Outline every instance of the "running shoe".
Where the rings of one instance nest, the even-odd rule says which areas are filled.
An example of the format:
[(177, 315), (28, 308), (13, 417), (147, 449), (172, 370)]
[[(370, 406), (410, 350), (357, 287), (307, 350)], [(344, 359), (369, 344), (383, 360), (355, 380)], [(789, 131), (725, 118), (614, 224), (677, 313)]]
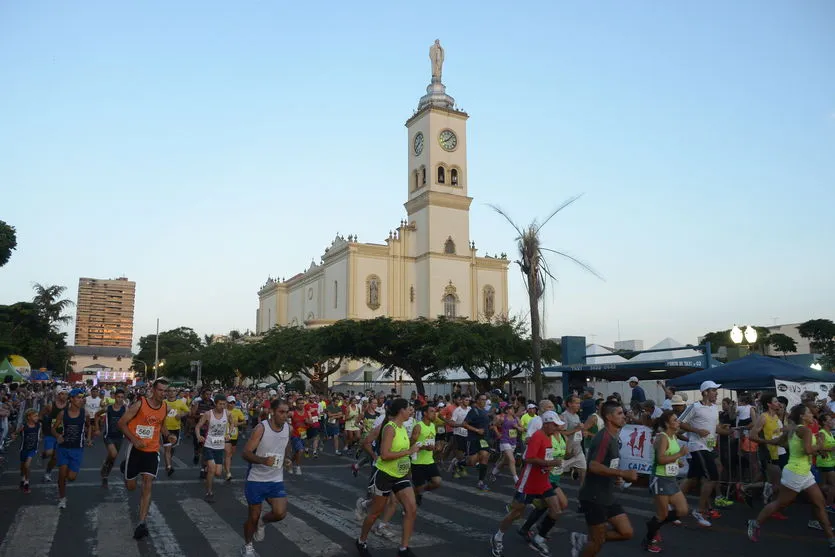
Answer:
[(722, 517), (721, 513), (715, 509), (709, 509), (705, 514), (706, 517), (710, 519), (717, 519)]
[(528, 546), (537, 551), (540, 556), (545, 557), (550, 556), (550, 551), (548, 547), (544, 538), (538, 534), (534, 534), (533, 532), (529, 532), (527, 539)]
[(830, 505), (826, 507), (827, 512), (831, 514), (835, 513), (835, 505)]
[(368, 550), (368, 546), (366, 542), (362, 542), (358, 539), (355, 541), (355, 545), (359, 553), (359, 557), (371, 557), (370, 551)]
[(61, 509), (66, 509), (67, 507), (67, 500), (65, 496), (64, 498), (60, 498), (58, 502), (58, 508)]
[(457, 464), (455, 459), (452, 459), (448, 467), (448, 472), (452, 472), (456, 471), (456, 464)]
[(338, 450), (336, 450), (335, 453), (336, 456), (340, 456), (343, 454)]
[(728, 507), (733, 506), (734, 502), (727, 498), (722, 496), (719, 496), (714, 499), (714, 503), (717, 507), (724, 508)]
[(294, 474), (300, 476), (302, 475), (302, 471), (301, 467), (297, 465), (298, 466), (294, 466), (293, 471), (294, 469)]
[(207, 493), (204, 498), (207, 503), (213, 503), (215, 502), (215, 498), (213, 493)]
[(318, 459), (319, 458), (319, 454), (318, 451), (314, 451), (313, 453), (313, 457), (314, 459)]
[(423, 494), (421, 493), (415, 493), (415, 497), (417, 506), (421, 506), (422, 504)]
[(397, 536), (396, 532), (391, 528), (389, 524), (385, 523), (381, 523), (377, 522), (372, 529), (372, 532), (377, 535), (386, 539), (391, 540), (395, 539)]
[(415, 555), (411, 550), (411, 549), (407, 547), (408, 548), (402, 549), (398, 549), (397, 557), (416, 557)]
[(149, 535), (149, 531), (145, 523), (140, 523), (136, 528), (132, 537), (137, 540), (141, 539)]
[(31, 489), (29, 483), (27, 482), (23, 484), (23, 489), (22, 489), (24, 494), (28, 494), (31, 493)]
[(503, 548), (503, 541), (497, 540), (495, 534), (490, 538), (491, 553), (492, 557), (504, 557)]
[(467, 477), (468, 475), (468, 471), (467, 473), (466, 467), (462, 466), (459, 470), (460, 474), (462, 477)]
[(753, 542), (758, 542), (760, 533), (760, 527), (756, 520), (748, 520), (747, 527), (747, 535), (749, 540)]
[(358, 521), (362, 522), (365, 520), (367, 512), (366, 506), (367, 502), (363, 497), (359, 497), (355, 503), (355, 516)]
[(787, 516), (782, 513), (778, 511), (770, 515), (770, 519), (783, 521), (788, 520), (788, 516)]
[(654, 542), (658, 544), (659, 544), (663, 541), (662, 538), (660, 531), (659, 531), (652, 540)]
[(496, 482), (498, 478), (496, 474), (493, 473), (489, 476), (488, 480), (490, 483), (494, 483)]
[(52, 478), (50, 473), (45, 473), (43, 477), (43, 481), (46, 483), (52, 482)]
[(477, 484), (477, 488), (481, 491), (490, 491), (490, 489), (488, 485), (484, 482), (480, 480)]
[(579, 557), (587, 541), (587, 535), (579, 532), (572, 532), (570, 535), (571, 553), (571, 557)]
[(713, 525), (699, 512), (694, 510), (691, 514), (692, 516), (697, 522), (701, 527), (710, 527)]
[(641, 542), (642, 549), (648, 552), (653, 553), (661, 553), (662, 549), (655, 540), (649, 540), (643, 539)]
[(462, 477), (458, 470), (455, 470), (455, 472), (453, 472), (452, 478), (455, 479), (459, 479)]
[(358, 477), (359, 468), (357, 464), (355, 463), (354, 462), (351, 466), (352, 473), (355, 478)]
[(763, 487), (762, 495), (765, 503), (767, 504), (774, 492), (773, 486), (770, 482), (766, 482)]
[(835, 538), (831, 538), (833, 539), (829, 539), (828, 544), (828, 548), (831, 550), (835, 550)]
[(263, 520), (263, 516), (259, 516), (256, 530), (253, 536), (253, 540), (259, 542), (263, 541), (265, 537), (265, 525)]
[(170, 477), (174, 474), (175, 470), (173, 467), (169, 467), (167, 471), (168, 477)]
[(232, 477), (231, 473), (227, 473), (225, 480), (227, 482), (231, 482), (232, 478)]
[(240, 553), (241, 557), (255, 557), (256, 553), (254, 547), (252, 543), (249, 543), (242, 546)]

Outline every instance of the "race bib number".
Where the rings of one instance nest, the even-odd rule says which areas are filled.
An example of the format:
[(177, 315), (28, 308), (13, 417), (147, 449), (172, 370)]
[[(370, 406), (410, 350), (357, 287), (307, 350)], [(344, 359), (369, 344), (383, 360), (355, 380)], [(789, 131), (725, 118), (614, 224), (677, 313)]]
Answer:
[(211, 445), (220, 445), (224, 444), (225, 440), (224, 436), (213, 435), (208, 437), (208, 443)]
[(489, 447), (489, 445), (487, 441), (483, 439), (481, 439), (479, 443), (480, 443), (480, 448), (485, 449)]
[(714, 449), (716, 446), (716, 439), (715, 435), (711, 435), (706, 438), (706, 446), (710, 449)]
[(669, 463), (665, 465), (665, 474), (670, 477), (674, 477), (678, 475), (679, 471), (679, 466), (677, 462), (672, 462), (674, 463)]
[(330, 419), (329, 422), (331, 424), (336, 424), (337, 422), (337, 420), (335, 419)]
[(573, 436), (573, 440), (576, 442), (581, 442), (583, 438), (583, 434), (582, 431), (577, 431), (579, 432), (575, 432)]
[(546, 448), (545, 451), (545, 459), (546, 461), (550, 461), (555, 459), (554, 454), (554, 450), (551, 448)]
[(151, 439), (154, 435), (155, 429), (153, 426), (137, 425), (135, 430), (136, 436), (141, 439)]
[(307, 439), (307, 432), (306, 430), (302, 430), (299, 434), (300, 439), (304, 440)]
[(511, 439), (513, 439), (517, 438), (518, 432), (516, 429), (510, 429), (508, 433), (508, 437)]
[(408, 458), (406, 459), (399, 459), (397, 465), (397, 469), (399, 474), (404, 475), (408, 473), (410, 469), (410, 462)]
[(612, 469), (618, 469), (619, 467), (619, 458), (613, 458), (610, 462), (610, 466), (608, 466)]
[(178, 413), (177, 409), (170, 409), (168, 412), (167, 416), (170, 418), (176, 418)]
[(269, 453), (265, 455), (267, 458), (272, 457), (274, 457), (274, 461), (272, 465), (273, 468), (278, 468), (282, 466), (283, 464), (283, 455), (278, 453)]
[(234, 427), (232, 427), (230, 431), (230, 437), (237, 437), (238, 435), (238, 427), (236, 426)]

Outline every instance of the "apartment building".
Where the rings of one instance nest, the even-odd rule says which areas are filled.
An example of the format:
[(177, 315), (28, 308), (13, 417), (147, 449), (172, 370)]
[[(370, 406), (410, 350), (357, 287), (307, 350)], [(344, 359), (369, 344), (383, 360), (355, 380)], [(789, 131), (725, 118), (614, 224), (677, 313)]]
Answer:
[(99, 279), (82, 277), (79, 281), (78, 296), (76, 313), (75, 346), (103, 346), (120, 347), (130, 349), (132, 345), (135, 295), (135, 283), (124, 277), (113, 279)]

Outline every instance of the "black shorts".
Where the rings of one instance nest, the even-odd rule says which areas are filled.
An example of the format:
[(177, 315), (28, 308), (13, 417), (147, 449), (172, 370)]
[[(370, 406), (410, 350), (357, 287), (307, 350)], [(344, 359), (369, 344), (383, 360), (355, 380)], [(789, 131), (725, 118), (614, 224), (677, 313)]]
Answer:
[(397, 478), (375, 468), (369, 480), (368, 491), (371, 496), (387, 496), (393, 493), (397, 493), (408, 488), (412, 488), (412, 483), (408, 476)]
[(551, 487), (541, 494), (527, 494), (522, 492), (518, 492), (514, 493), (513, 501), (527, 505), (531, 504), (538, 500), (542, 500), (547, 499), (551, 497), (556, 496), (555, 488)]
[(120, 451), (123, 440), (123, 437), (105, 437), (104, 440), (105, 445), (114, 445), (117, 451)]
[(693, 478), (706, 479), (710, 481), (719, 481), (719, 474), (715, 456), (713, 452), (708, 450), (692, 451), (687, 476), (687, 478)]
[(175, 436), (176, 440), (172, 443), (167, 440), (164, 444), (164, 446), (169, 447), (174, 446), (178, 446), (180, 441), (180, 430), (178, 429), (176, 430), (169, 430), (169, 435)]
[(419, 487), (429, 482), (432, 478), (441, 476), (439, 469), (436, 463), (432, 463), (430, 464), (412, 464), (411, 469), (412, 479), (414, 486)]
[(157, 476), (159, 465), (159, 452), (150, 452), (138, 450), (131, 445), (129, 445), (127, 450), (124, 476), (126, 480), (132, 480), (141, 474), (149, 475), (155, 478)]
[(785, 453), (781, 455), (776, 459), (769, 461), (769, 464), (776, 466), (781, 470), (788, 464), (789, 453)]
[(440, 431), (436, 433), (436, 442), (439, 441), (444, 442), (448, 441), (449, 437), (452, 434), (444, 431)]
[(466, 454), (468, 456), (472, 456), (477, 454), (483, 451), (489, 452), (490, 450), (489, 444), (486, 440), (482, 439), (468, 439), (467, 443)]
[(467, 448), (467, 437), (462, 436), (458, 435), (453, 435), (456, 450), (466, 452)]
[(580, 510), (584, 515), (588, 526), (596, 526), (607, 523), (611, 519), (617, 516), (626, 513), (621, 505), (616, 503), (609, 505), (605, 505), (590, 501), (580, 501)]
[(312, 439), (316, 438), (319, 434), (319, 429), (320, 431), (321, 427), (311, 427), (307, 429), (307, 437), (308, 439)]
[(231, 439), (225, 442), (228, 444), (232, 446), (236, 446), (238, 442), (238, 439)]

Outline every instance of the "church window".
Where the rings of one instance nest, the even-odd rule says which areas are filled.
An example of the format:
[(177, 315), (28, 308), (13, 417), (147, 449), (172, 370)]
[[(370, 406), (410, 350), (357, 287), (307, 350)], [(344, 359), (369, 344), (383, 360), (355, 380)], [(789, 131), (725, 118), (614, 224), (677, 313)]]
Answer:
[(414, 302), (415, 300), (415, 289), (413, 285), (410, 288), (410, 302)]
[(454, 254), (456, 253), (456, 249), (455, 244), (450, 235), (446, 241), (444, 245), (444, 253), (447, 254)]
[(455, 295), (451, 294), (446, 294), (443, 299), (444, 305), (444, 316), (448, 318), (456, 318), (456, 300)]
[(450, 175), (451, 185), (453, 186), (457, 186), (458, 184), (458, 170), (456, 169), (451, 169), (450, 171)]
[(421, 185), (426, 185), (426, 169), (425, 167), (421, 167), (421, 175), (422, 173)]
[(338, 281), (334, 281), (334, 308), (338, 308)]
[(437, 181), (440, 185), (445, 183), (445, 169), (443, 166), (439, 166), (437, 170)]
[(413, 191), (418, 189), (419, 187), (419, 177), (417, 171), (415, 171), (414, 174), (414, 184)]
[(487, 284), (483, 289), (483, 312), (486, 318), (489, 319), (495, 314), (495, 291), (493, 287)]
[(374, 311), (380, 307), (380, 297), (381, 283), (380, 278), (376, 275), (369, 275), (366, 280), (366, 300), (367, 306)]

